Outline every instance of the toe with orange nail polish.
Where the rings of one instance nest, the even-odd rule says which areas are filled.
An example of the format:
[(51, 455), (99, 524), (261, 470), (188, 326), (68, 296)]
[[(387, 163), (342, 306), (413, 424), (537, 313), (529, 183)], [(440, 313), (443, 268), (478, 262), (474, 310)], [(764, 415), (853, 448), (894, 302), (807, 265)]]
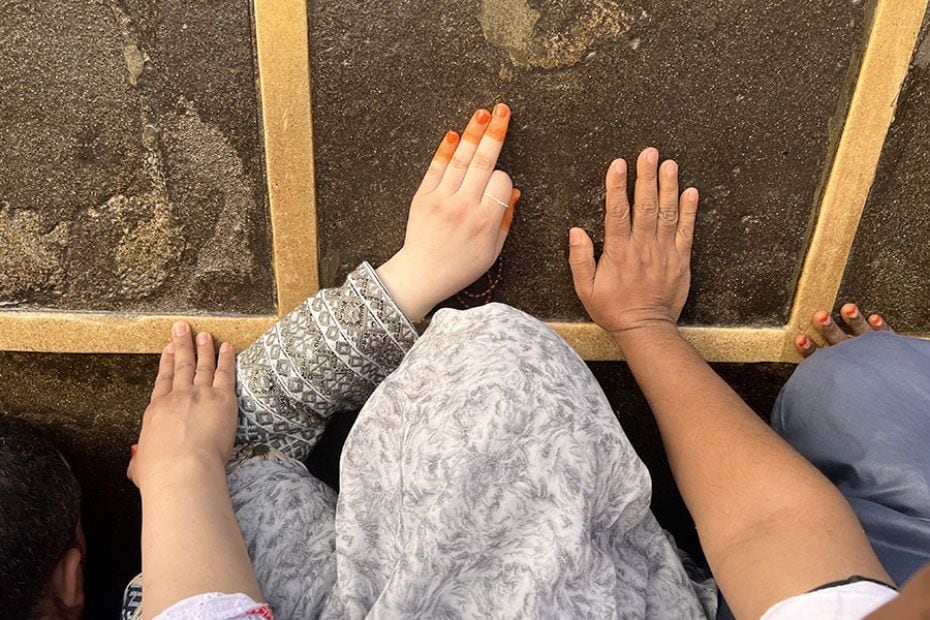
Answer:
[(815, 314), (815, 320), (819, 323), (824, 324), (828, 323), (830, 318), (828, 313), (824, 311), (820, 311)]
[(797, 340), (798, 343), (801, 348), (805, 348), (806, 349), (810, 344), (810, 342), (807, 336), (800, 336)]
[(859, 313), (857, 307), (854, 305), (850, 304), (846, 306), (845, 305), (844, 309), (848, 317), (853, 318), (857, 318)]

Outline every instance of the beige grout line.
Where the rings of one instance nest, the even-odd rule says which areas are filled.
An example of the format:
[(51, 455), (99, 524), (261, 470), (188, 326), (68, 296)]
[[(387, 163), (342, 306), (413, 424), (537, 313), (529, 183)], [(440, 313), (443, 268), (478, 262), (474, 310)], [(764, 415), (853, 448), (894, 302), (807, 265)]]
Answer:
[[(784, 328), (718, 327), (682, 327), (681, 333), (707, 361), (740, 362), (763, 362), (782, 361), (785, 332)], [(583, 359), (590, 361), (607, 361), (624, 359), (613, 338), (606, 332), (593, 323), (549, 323), (549, 325), (571, 345)]]
[(804, 262), (787, 328), (781, 357), (795, 362), (800, 359), (794, 348), (793, 337), (801, 331), (810, 333), (810, 315), (818, 309), (833, 310), (862, 213), (874, 179), (887, 133), (893, 120), (898, 97), (907, 74), (912, 54), (927, 6), (927, 0), (879, 0), (874, 11), (871, 31), (843, 131), (823, 197), (812, 239)]
[(159, 353), (168, 341), (170, 327), (175, 321), (184, 320), (190, 323), (196, 331), (210, 331), (218, 341), (230, 341), (239, 351), (248, 346), (266, 331), (277, 320), (277, 316), (227, 316), (135, 315), (107, 313), (10, 312), (0, 314), (0, 350), (63, 353)]
[(273, 239), (274, 267), (277, 291), (278, 315), (283, 316), (315, 292), (319, 287), (313, 155), (311, 101), (307, 13), (306, 0), (255, 0), (255, 25), (263, 119), (265, 155)]
[[(170, 327), (175, 321), (184, 320), (190, 323), (196, 331), (210, 331), (218, 341), (230, 341), (239, 350), (246, 348), (276, 322), (276, 316), (140, 315), (100, 313), (11, 312), (0, 314), (0, 350), (61, 353), (102, 353), (147, 354), (159, 353), (168, 340)], [(785, 330), (777, 328), (742, 328), (684, 327), (682, 333), (708, 361), (744, 362), (779, 361)], [(623, 359), (611, 336), (592, 323), (548, 323), (551, 327), (571, 344), (583, 359), (594, 361), (605, 361)]]

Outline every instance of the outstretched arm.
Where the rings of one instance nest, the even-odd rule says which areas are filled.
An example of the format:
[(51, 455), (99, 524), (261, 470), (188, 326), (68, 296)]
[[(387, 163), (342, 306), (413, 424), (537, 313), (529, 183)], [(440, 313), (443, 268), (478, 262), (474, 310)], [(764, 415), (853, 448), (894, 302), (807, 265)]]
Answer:
[(411, 204), (404, 247), (376, 272), (367, 262), (355, 270), (341, 288), (324, 289), (286, 316), (237, 358), (240, 415), (237, 442), (263, 442), (298, 459), (306, 459), (322, 432), (327, 418), (336, 411), (359, 408), (378, 384), (398, 365), (418, 336), (410, 321), (418, 321), (437, 304), (477, 280), (494, 262), (503, 247), (519, 194), (506, 173), (494, 169), (506, 135), (511, 110), (501, 103), (492, 112), (476, 110), (462, 136), (450, 131), (442, 141)]
[(570, 258), (576, 291), (592, 318), (616, 339), (657, 420), (675, 479), (697, 526), (703, 548), (716, 579), (737, 617), (758, 617), (775, 603), (827, 583), (857, 575), (892, 583), (871, 548), (854, 512), (836, 488), (759, 418), (679, 335), (676, 324), (689, 289), (691, 246), (698, 201), (697, 191), (691, 187), (679, 196), (676, 163), (670, 160), (658, 167), (658, 151), (649, 148), (638, 158), (633, 216), (627, 199), (626, 164), (619, 159), (608, 170), (604, 254), (596, 264), (590, 238), (580, 228), (570, 231)]
[(234, 353), (230, 344), (222, 344), (217, 355), (212, 338), (206, 333), (199, 334), (195, 343), (187, 323), (177, 323), (172, 331), (172, 340), (163, 352), (150, 403), (144, 414), (137, 452), (130, 463), (128, 475), (139, 488), (142, 499), (142, 552), (145, 595), (142, 618), (150, 619), (179, 602), (204, 592), (239, 594), (253, 602), (263, 599), (234, 513), (226, 483), (225, 464), (233, 448), (236, 408), (234, 393)]

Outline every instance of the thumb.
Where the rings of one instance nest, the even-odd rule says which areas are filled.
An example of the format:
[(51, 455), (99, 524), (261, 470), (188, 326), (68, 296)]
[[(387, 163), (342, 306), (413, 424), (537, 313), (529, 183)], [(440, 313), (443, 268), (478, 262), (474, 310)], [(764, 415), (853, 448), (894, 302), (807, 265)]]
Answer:
[(590, 295), (593, 288), (596, 270), (596, 265), (593, 252), (593, 244), (587, 233), (579, 228), (572, 228), (569, 232), (569, 261), (576, 293), (584, 303)]

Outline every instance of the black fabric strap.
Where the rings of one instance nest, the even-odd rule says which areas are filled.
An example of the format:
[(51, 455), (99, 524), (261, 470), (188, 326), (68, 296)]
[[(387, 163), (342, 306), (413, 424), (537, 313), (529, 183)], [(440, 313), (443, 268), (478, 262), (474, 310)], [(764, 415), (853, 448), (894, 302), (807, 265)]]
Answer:
[(897, 591), (896, 587), (881, 581), (857, 575), (853, 575), (846, 579), (832, 582), (822, 585), (810, 591), (810, 592), (814, 592), (861, 582), (870, 582)]

